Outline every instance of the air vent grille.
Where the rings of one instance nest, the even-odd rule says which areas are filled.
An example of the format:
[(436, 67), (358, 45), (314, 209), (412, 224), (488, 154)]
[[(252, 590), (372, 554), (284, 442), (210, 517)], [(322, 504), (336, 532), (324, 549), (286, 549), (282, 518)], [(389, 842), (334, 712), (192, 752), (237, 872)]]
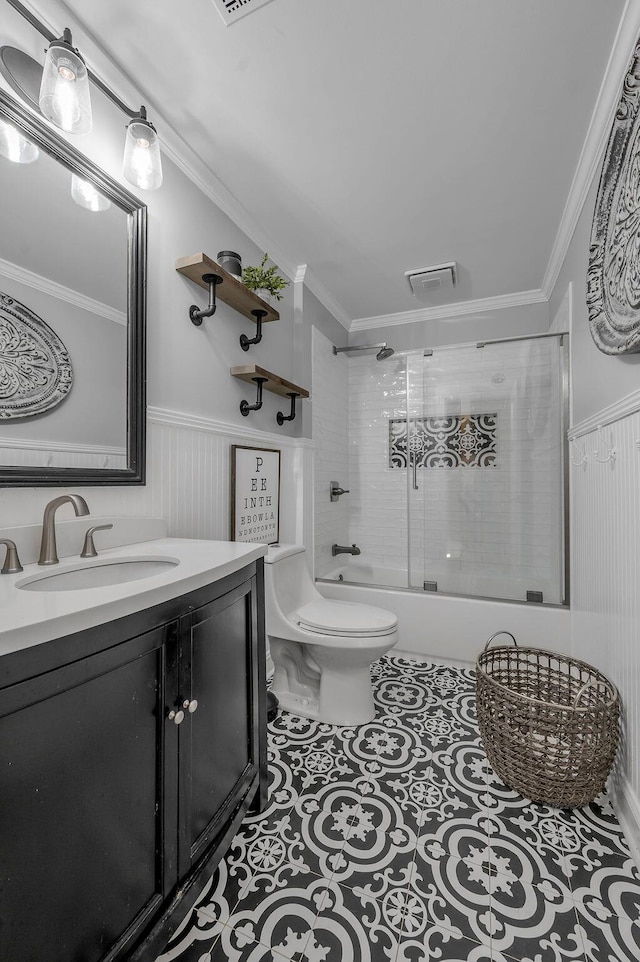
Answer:
[(413, 294), (420, 299), (427, 299), (430, 295), (451, 289), (456, 285), (456, 262), (452, 262), (431, 267), (404, 272)]
[(236, 21), (267, 3), (271, 2), (271, 0), (212, 0), (226, 25), (230, 25)]

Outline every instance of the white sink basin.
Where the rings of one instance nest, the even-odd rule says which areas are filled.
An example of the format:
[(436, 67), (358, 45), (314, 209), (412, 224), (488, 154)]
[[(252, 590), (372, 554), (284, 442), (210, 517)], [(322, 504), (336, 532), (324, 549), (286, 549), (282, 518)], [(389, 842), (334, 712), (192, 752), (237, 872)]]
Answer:
[(163, 558), (128, 558), (108, 560), (102, 563), (96, 563), (62, 571), (50, 571), (30, 577), (16, 583), (17, 588), (29, 591), (66, 591), (101, 587), (131, 582), (164, 573), (179, 564), (179, 559)]

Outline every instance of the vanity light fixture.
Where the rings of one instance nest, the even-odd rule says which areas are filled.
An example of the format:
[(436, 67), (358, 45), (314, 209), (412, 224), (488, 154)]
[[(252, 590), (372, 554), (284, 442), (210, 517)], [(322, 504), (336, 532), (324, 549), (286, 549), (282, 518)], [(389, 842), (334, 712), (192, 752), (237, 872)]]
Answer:
[(79, 205), (93, 212), (100, 212), (108, 210), (111, 206), (110, 200), (96, 189), (94, 185), (80, 177), (76, 174), (72, 174), (71, 185), (71, 195), (73, 200)]
[(37, 30), (49, 43), (44, 68), (26, 53), (11, 46), (0, 46), (0, 71), (16, 93), (35, 110), (39, 109), (48, 120), (67, 132), (84, 134), (92, 129), (89, 81), (100, 89), (129, 119), (124, 152), (123, 173), (128, 182), (141, 189), (152, 190), (159, 188), (162, 182), (162, 171), (158, 136), (155, 128), (147, 118), (145, 106), (136, 112), (126, 104), (94, 73), (87, 66), (79, 51), (73, 47), (70, 28), (65, 28), (62, 37), (58, 38), (19, 0), (7, 0), (8, 4)]
[(72, 36), (69, 28), (65, 28), (62, 37), (51, 42), (46, 54), (39, 96), (39, 104), (42, 115), (64, 131), (78, 134), (91, 132), (92, 120), (88, 72), (85, 61), (77, 49), (72, 46)]
[(39, 151), (38, 147), (21, 134), (13, 125), (0, 119), (0, 155), (13, 162), (21, 164), (30, 164), (37, 160), (39, 155)]
[(163, 179), (158, 136), (155, 127), (148, 120), (145, 106), (141, 106), (138, 114), (132, 118), (127, 128), (125, 143), (123, 163), (123, 175), (131, 184), (145, 190), (154, 190), (160, 187)]

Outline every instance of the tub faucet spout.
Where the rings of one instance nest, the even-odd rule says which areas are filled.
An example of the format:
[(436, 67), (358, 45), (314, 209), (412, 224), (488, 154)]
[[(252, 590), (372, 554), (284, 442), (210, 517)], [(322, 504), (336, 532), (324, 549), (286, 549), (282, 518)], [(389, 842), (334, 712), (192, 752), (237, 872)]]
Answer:
[(351, 546), (343, 546), (336, 544), (332, 544), (332, 556), (336, 556), (343, 553), (347, 553), (356, 556), (361, 554), (361, 549), (354, 544)]

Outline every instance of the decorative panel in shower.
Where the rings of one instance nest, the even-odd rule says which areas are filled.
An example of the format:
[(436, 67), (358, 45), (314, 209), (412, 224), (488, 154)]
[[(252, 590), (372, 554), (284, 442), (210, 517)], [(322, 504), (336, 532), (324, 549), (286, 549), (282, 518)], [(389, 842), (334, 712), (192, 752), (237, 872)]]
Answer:
[(389, 419), (389, 467), (394, 468), (407, 468), (409, 450), (416, 459), (417, 468), (497, 467), (497, 425), (498, 417), (496, 413), (431, 417), (404, 419)]

